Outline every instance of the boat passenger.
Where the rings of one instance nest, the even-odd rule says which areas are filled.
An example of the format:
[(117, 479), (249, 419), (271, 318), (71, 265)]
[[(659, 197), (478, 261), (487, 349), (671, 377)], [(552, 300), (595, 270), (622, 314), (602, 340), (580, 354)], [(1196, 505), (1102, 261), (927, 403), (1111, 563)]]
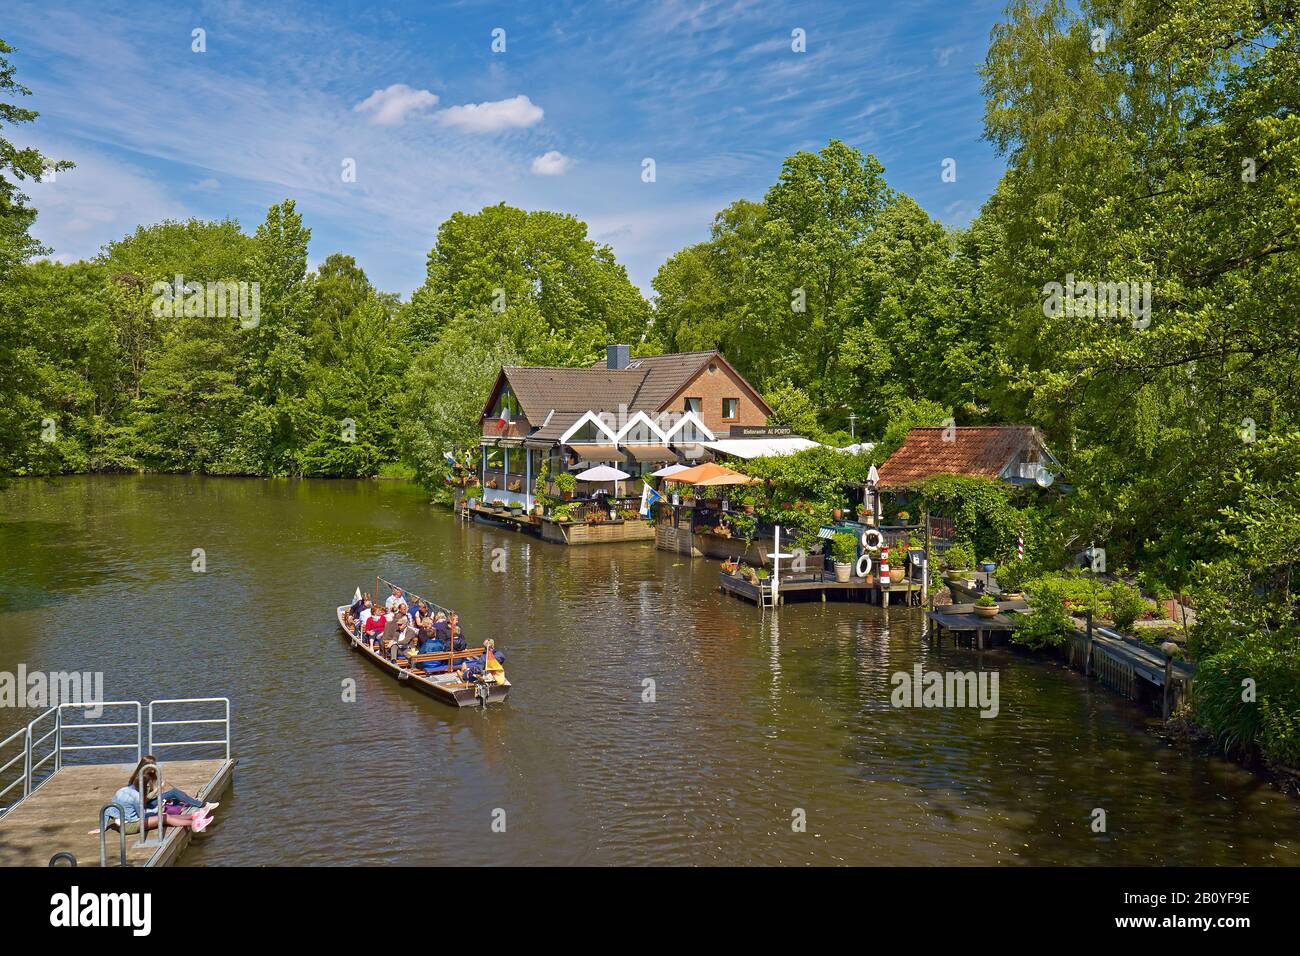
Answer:
[(395, 611), (400, 604), (404, 603), (404, 596), (401, 588), (393, 586), (392, 593), (385, 601), (385, 608), (390, 612)]
[(368, 618), (364, 626), (365, 639), (372, 644), (381, 639), (386, 629), (388, 622), (384, 609), (380, 608), (373, 611)]

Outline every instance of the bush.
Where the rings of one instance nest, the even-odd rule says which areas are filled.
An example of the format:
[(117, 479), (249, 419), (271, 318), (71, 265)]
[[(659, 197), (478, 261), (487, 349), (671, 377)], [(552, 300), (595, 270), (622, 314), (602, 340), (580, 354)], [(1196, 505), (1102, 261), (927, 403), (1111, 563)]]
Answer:
[(1095, 582), (1085, 578), (1077, 571), (1041, 575), (1024, 583), (1024, 589), (1031, 599), (1031, 612), (1025, 616), (1022, 623), (1012, 634), (1011, 641), (1031, 648), (1054, 646), (1062, 644), (1073, 627), (1071, 612), (1091, 609), (1095, 617), (1100, 617), (1106, 605), (1102, 598), (1106, 590), (1097, 587)]
[(1118, 581), (1111, 584), (1107, 590), (1107, 599), (1109, 603), (1111, 616), (1116, 628), (1122, 631), (1129, 631), (1147, 606), (1145, 600), (1138, 589), (1123, 582)]
[[(1200, 663), (1192, 695), (1192, 713), (1195, 720), (1215, 733), (1225, 751), (1256, 744), (1266, 756), (1300, 767), (1300, 630), (1292, 629), (1264, 640), (1236, 641)], [(1246, 691), (1253, 681), (1254, 699)]]
[(559, 491), (563, 494), (572, 494), (576, 488), (576, 479), (574, 475), (568, 472), (562, 472), (555, 477), (554, 483)]

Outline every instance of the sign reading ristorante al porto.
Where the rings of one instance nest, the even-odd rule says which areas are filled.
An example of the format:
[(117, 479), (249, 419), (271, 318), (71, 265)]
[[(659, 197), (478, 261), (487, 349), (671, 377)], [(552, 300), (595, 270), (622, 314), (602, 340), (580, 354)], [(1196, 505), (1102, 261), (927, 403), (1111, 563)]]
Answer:
[(730, 438), (789, 437), (793, 435), (793, 428), (780, 426), (759, 426), (731, 425), (730, 430)]

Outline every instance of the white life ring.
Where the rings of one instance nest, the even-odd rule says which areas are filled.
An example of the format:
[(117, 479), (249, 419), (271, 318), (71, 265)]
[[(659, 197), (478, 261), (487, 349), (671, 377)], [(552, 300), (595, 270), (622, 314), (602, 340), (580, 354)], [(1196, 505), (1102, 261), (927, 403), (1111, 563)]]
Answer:
[(871, 556), (864, 552), (858, 559), (855, 568), (856, 576), (864, 578), (870, 574), (873, 566)]
[(860, 540), (863, 548), (870, 550), (879, 549), (883, 544), (883, 536), (879, 530), (874, 528), (868, 528), (862, 532)]

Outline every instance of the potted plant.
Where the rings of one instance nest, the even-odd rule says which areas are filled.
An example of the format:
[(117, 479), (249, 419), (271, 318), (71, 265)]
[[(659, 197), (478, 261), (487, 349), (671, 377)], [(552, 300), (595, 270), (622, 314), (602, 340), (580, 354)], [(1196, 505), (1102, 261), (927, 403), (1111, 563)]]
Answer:
[(756, 581), (761, 587), (769, 579), (770, 573), (766, 567), (759, 567), (756, 572)]
[(857, 511), (857, 515), (859, 523), (864, 524), (869, 524), (872, 518), (872, 514), (865, 505), (860, 505)]
[(973, 565), (975, 560), (973, 548), (969, 543), (961, 542), (953, 545), (946, 551), (944, 557), (947, 567), (954, 576), (963, 578), (974, 577)]
[(735, 559), (727, 559), (722, 562), (721, 566), (721, 570), (728, 575), (735, 575), (739, 568), (739, 562)]
[(857, 543), (855, 537), (851, 534), (842, 532), (834, 535), (831, 541), (831, 549), (837, 583), (848, 583), (851, 579), (853, 564), (857, 556)]
[(837, 521), (842, 520), (843, 516), (843, 509), (840, 507), (835, 507), (832, 510), (833, 519)]
[(999, 612), (999, 608), (996, 600), (990, 594), (983, 594), (976, 601), (974, 605), (974, 610), (977, 615), (984, 618), (994, 618)]
[(554, 483), (566, 501), (572, 500), (576, 487), (576, 479), (574, 475), (568, 472), (563, 472), (556, 476)]
[(998, 573), (998, 582), (1003, 600), (1023, 600), (1024, 596), (1022, 587), (1027, 575), (1026, 563), (1022, 559), (1002, 566)]

